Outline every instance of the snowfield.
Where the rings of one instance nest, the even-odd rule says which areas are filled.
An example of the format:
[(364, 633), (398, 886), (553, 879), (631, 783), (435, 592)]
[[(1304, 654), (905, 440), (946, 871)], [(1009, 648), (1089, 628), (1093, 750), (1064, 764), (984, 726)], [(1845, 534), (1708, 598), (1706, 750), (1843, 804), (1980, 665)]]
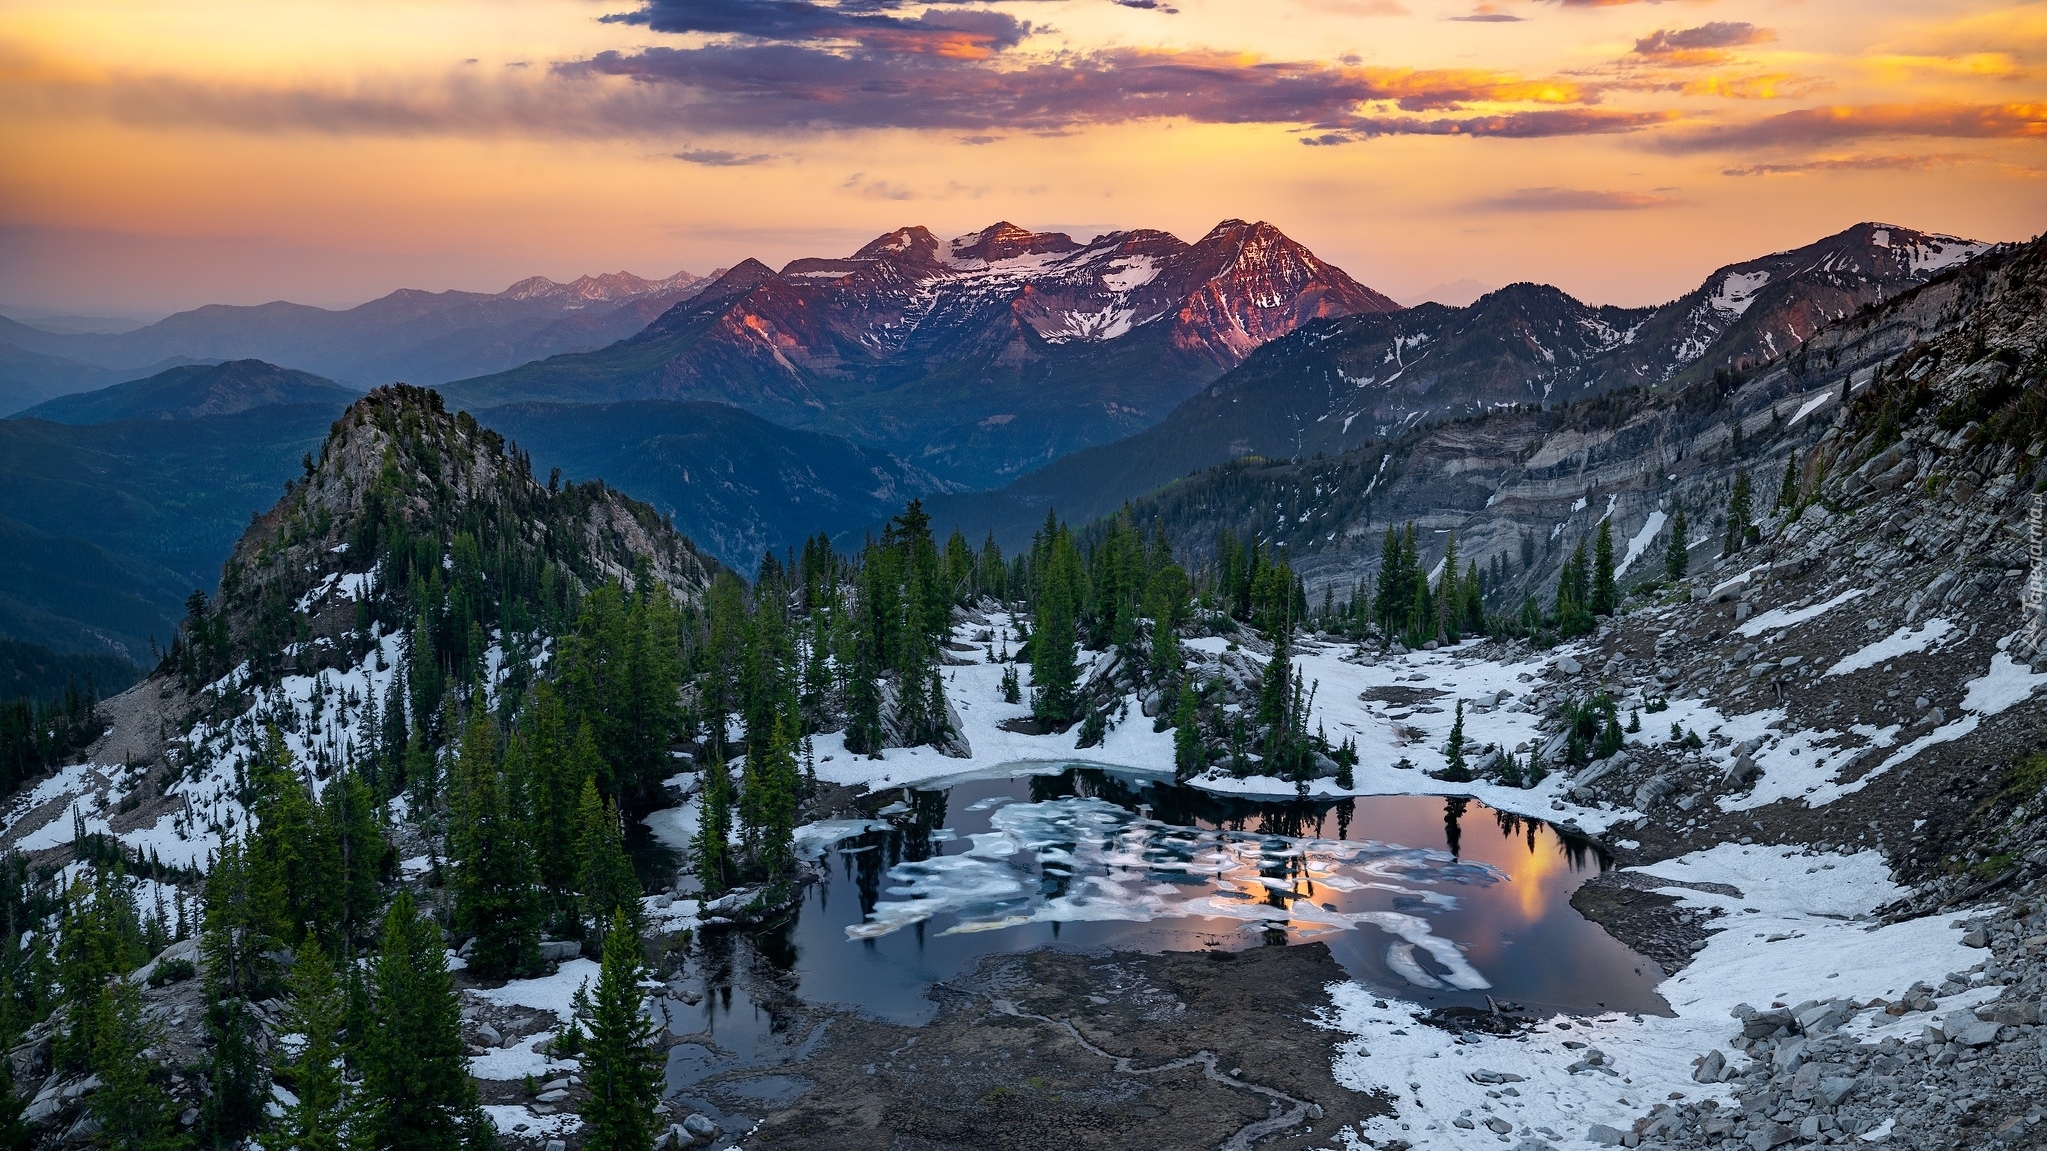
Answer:
[[(1576, 1145), (1594, 1123), (1625, 1131), (1648, 1106), (1674, 1097), (1732, 1099), (1726, 1084), (1699, 1085), (1692, 1077), (1696, 1058), (1718, 1047), (1731, 1063), (1745, 1058), (1724, 1045), (1738, 1028), (1731, 1011), (1740, 1002), (1759, 1008), (1840, 997), (1895, 999), (1916, 981), (1969, 966), (1975, 954), (1960, 945), (1961, 930), (1932, 918), (1879, 927), (1868, 913), (1899, 895), (1878, 853), (1813, 855), (1776, 848), (1725, 845), (1635, 870), (1674, 882), (1664, 890), (1689, 907), (1721, 911), (1718, 930), (1688, 968), (1659, 987), (1675, 1013), (1669, 1017), (1620, 1015), (1547, 1020), (1522, 1037), (1457, 1036), (1413, 1022), (1420, 1008), (1348, 981), (1330, 986), (1335, 1005), (1324, 1025), (1348, 1034), (1336, 1063), (1338, 1081), (1359, 1090), (1383, 1090), (1397, 1097), (1396, 1114), (1370, 1124), (1362, 1133), (1376, 1140), (1405, 1139), (1417, 1148), (1496, 1148), (1501, 1143), (1485, 1119), (1498, 1118), (1514, 1131)], [(1926, 1017), (1893, 1018), (1877, 1011), (1852, 1024), (1864, 1041), (1915, 1035)], [(1481, 1070), (1519, 1076), (1512, 1095), (1471, 1078)], [(1589, 1045), (1606, 1056), (1605, 1067), (1578, 1067), (1586, 1050), (1564, 1048), (1566, 1040)], [(1995, 996), (1985, 987), (1943, 1002), (1958, 1008)], [(1730, 897), (1678, 885), (1727, 884), (1741, 893)], [(1368, 1145), (1351, 1136), (1348, 1147)]]

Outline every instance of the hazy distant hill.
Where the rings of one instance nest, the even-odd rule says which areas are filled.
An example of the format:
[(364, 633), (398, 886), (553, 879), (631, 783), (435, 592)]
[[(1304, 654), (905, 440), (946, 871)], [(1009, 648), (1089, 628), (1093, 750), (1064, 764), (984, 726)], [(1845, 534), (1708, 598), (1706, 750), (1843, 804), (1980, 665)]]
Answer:
[(338, 411), (352, 401), (358, 393), (312, 374), (278, 367), (258, 360), (238, 360), (215, 365), (189, 365), (95, 391), (59, 397), (19, 413), (17, 418), (46, 420), (65, 424), (92, 424), (126, 420), (169, 420), (233, 414), (260, 407), (301, 404), (329, 405)]
[(0, 420), (0, 634), (22, 637), (64, 651), (107, 651), (147, 665), (151, 638), (166, 643), (190, 591), (214, 587), (224, 558), (254, 512), (273, 502), (282, 484), (300, 471), (300, 457), (319, 445), (342, 406), (323, 404), (268, 407), (166, 423), (155, 420), (73, 425), (26, 419)]
[(656, 400), (589, 405), (523, 404), (476, 412), (480, 423), (504, 434), (531, 455), (538, 476), (558, 466), (569, 481), (600, 480), (671, 515), (678, 531), (724, 562), (743, 571), (753, 571), (764, 549), (785, 550), (819, 531), (834, 533), (861, 526), (899, 511), (908, 499), (951, 489), (940, 480), (879, 450), (857, 446), (842, 437), (783, 428), (726, 404)]

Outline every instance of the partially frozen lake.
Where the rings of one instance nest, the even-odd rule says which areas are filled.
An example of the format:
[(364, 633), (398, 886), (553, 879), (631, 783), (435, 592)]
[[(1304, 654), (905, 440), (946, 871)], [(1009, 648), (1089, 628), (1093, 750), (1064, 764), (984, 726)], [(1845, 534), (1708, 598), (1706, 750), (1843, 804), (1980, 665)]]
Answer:
[(1044, 947), (1152, 951), (1244, 948), (1315, 940), (1327, 944), (1351, 978), (1416, 1002), (1484, 1007), (1488, 998), (1568, 1012), (1668, 1011), (1654, 989), (1662, 972), (1569, 906), (1571, 892), (1606, 862), (1590, 844), (1544, 823), (1496, 811), (1468, 798), (1377, 796), (1335, 801), (1225, 797), (1143, 774), (1080, 766), (1021, 768), (877, 794), (874, 819), (812, 826), (802, 832), (804, 853), (827, 863), (828, 879), (809, 887), (794, 920), (757, 938), (763, 955), (792, 974), (802, 998), (901, 1023), (922, 1023), (933, 1011), (926, 989), (971, 967), (982, 955)]

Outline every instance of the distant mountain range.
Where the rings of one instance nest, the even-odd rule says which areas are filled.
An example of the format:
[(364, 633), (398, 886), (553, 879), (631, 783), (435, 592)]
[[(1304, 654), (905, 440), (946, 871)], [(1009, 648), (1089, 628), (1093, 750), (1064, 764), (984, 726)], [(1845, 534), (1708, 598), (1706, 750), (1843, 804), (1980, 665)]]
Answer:
[[(687, 272), (652, 281), (621, 272), (560, 283), (539, 276), (525, 279), (496, 294), (404, 289), (350, 309), (333, 310), (280, 301), (256, 306), (209, 305), (174, 315), (136, 330), (117, 334), (47, 332), (0, 316), (0, 406), (17, 394), (24, 398), (9, 411), (64, 393), (146, 375), (176, 363), (257, 358), (364, 388), (399, 379), (427, 385), (497, 371), (541, 357), (606, 346), (633, 334), (706, 281)], [(78, 386), (63, 386), (70, 378), (87, 378)]]
[(1738, 373), (1783, 357), (1823, 325), (1910, 289), (1990, 248), (1986, 243), (1866, 222), (1800, 248), (1722, 267), (1691, 292), (1664, 306), (1639, 308), (1587, 305), (1550, 286), (1522, 283), (1499, 289), (1460, 309), (1430, 303), (1393, 313), (1355, 315), (1315, 324), (1269, 343), (1154, 426), (1120, 442), (1069, 455), (997, 492), (936, 501), (938, 520), (995, 529), (1007, 547), (1041, 521), (1048, 505), (1079, 521), (1112, 511), (1124, 501), (1189, 473), (1244, 455), (1286, 458), (1335, 453), (1400, 434), (1425, 423), (1523, 404), (1557, 404), (1630, 387), (1664, 387), (1724, 371)]
[[(777, 272), (751, 260), (713, 278), (527, 280), (499, 294), (399, 292), (345, 313), (288, 305), (199, 309), (125, 335), (52, 335), (0, 320), (0, 338), (135, 357), (219, 357), (243, 341), (299, 351), (286, 367), (243, 356), (158, 369), (92, 392), (45, 399), (0, 426), (0, 631), (67, 652), (107, 652), (146, 663), (151, 639), (167, 636), (189, 591), (214, 587), (221, 560), (252, 512), (268, 505), (356, 393), (346, 372), (317, 372), (318, 358), (426, 357), (422, 349), (578, 343), (593, 347), (444, 386), (451, 407), (464, 406), (525, 449), (541, 478), (600, 479), (659, 508), (709, 553), (741, 570), (819, 530), (852, 540), (913, 497), (925, 498), (937, 524), (1020, 543), (1052, 507), (1076, 523), (1234, 457), (1307, 458), (1400, 439), (1421, 426), (1519, 405), (1554, 405), (1630, 388), (1662, 390), (1787, 359), (1819, 326), (1906, 291), (1985, 251), (1983, 243), (1867, 223), (1805, 247), (1723, 267), (1678, 301), (1655, 308), (1593, 307), (1545, 285), (1511, 284), (1459, 309), (1431, 303), (1403, 310), (1266, 225), (1228, 221), (1192, 245), (1156, 230), (1115, 233), (1086, 242), (1001, 224), (949, 241), (905, 227), (842, 259), (797, 260)], [(1359, 500), (1376, 493), (1368, 475), (1352, 485)]]
[(999, 483), (1081, 447), (1110, 442), (1146, 427), (1264, 343), (1317, 319), (1396, 312), (1398, 305), (1331, 266), (1269, 224), (1231, 220), (1191, 244), (1159, 230), (1113, 232), (1083, 243), (1059, 233), (1035, 233), (1005, 222), (947, 241), (915, 226), (882, 235), (847, 258), (799, 259), (776, 271), (756, 261), (745, 261), (629, 339), (600, 351), (555, 357), (492, 376), (454, 382), (444, 389), (455, 402), (475, 407), (518, 401), (667, 399), (727, 402), (786, 425), (836, 432), (885, 449), (952, 481), (978, 487)]

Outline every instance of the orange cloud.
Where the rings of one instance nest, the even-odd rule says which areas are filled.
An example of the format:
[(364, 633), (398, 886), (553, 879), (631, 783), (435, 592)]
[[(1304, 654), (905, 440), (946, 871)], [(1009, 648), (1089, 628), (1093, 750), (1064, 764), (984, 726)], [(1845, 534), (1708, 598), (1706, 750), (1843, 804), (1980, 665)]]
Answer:
[(1745, 76), (1710, 76), (1684, 83), (1679, 90), (1685, 95), (1747, 100), (1762, 100), (1800, 98), (1831, 86), (1827, 81), (1785, 73), (1768, 73)]
[(1838, 105), (1792, 111), (1744, 124), (1711, 128), (1667, 136), (1658, 145), (1672, 151), (1695, 151), (1762, 146), (1810, 146), (1857, 138), (1907, 136), (1994, 139), (2047, 139), (2047, 103), (1968, 104), (1951, 102), (1927, 102), (1910, 104)]

